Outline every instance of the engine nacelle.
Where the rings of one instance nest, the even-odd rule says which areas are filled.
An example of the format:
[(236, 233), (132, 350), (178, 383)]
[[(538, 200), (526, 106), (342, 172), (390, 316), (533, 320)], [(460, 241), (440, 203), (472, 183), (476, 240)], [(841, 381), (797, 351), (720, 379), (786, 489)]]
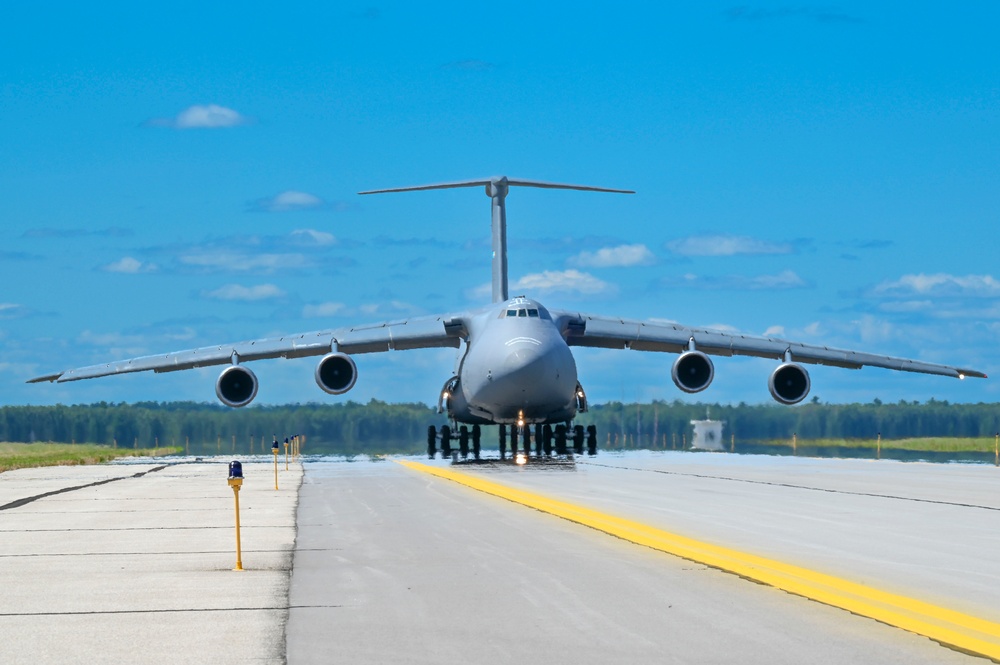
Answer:
[(247, 405), (256, 397), (258, 390), (258, 381), (254, 373), (246, 367), (233, 365), (223, 370), (216, 382), (216, 393), (219, 400), (224, 404), (230, 407), (242, 407)]
[(682, 353), (674, 362), (671, 373), (672, 379), (676, 386), (683, 391), (689, 393), (694, 393), (702, 391), (710, 385), (714, 378), (714, 367), (710, 357), (699, 351), (692, 350)]
[(318, 364), (315, 371), (315, 379), (318, 386), (328, 394), (337, 395), (344, 394), (354, 387), (357, 377), (357, 371), (355, 363), (349, 355), (337, 351), (324, 356)]
[(801, 365), (790, 362), (786, 362), (778, 366), (770, 377), (768, 383), (769, 390), (772, 396), (777, 402), (787, 405), (793, 405), (802, 401), (809, 393), (811, 386), (810, 378), (807, 372)]

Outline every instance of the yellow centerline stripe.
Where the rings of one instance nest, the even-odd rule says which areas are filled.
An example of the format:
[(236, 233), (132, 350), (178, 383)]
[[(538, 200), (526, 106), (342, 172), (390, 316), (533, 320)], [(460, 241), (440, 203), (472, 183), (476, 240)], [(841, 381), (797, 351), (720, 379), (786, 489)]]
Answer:
[(956, 649), (1000, 661), (1000, 624), (911, 598), (879, 590), (868, 586), (763, 557), (695, 540), (636, 522), (524, 490), (511, 487), (468, 474), (409, 461), (399, 460), (406, 467), (459, 483), (468, 487), (566, 519), (632, 542), (700, 563), (898, 627), (924, 636)]

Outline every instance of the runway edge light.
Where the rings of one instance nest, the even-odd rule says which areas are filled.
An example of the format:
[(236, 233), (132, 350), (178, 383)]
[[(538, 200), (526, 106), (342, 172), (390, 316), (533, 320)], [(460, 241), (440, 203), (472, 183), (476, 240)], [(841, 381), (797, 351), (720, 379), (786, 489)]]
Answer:
[(239, 492), (244, 479), (241, 462), (234, 460), (229, 463), (228, 485), (232, 487), (234, 493), (235, 509), (236, 556), (237, 557), (235, 571), (242, 571), (240, 524)]

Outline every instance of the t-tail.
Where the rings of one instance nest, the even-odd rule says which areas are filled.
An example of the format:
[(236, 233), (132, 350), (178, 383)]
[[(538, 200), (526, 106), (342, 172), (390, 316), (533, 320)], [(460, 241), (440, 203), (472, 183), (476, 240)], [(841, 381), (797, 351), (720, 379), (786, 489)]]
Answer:
[(358, 193), (364, 195), (371, 194), (483, 186), (492, 203), (492, 296), (493, 302), (502, 302), (508, 299), (508, 282), (505, 199), (511, 186), (515, 186), (631, 194), (636, 193), (631, 190), (616, 189), (579, 185), (546, 182), (501, 176), (491, 178), (396, 188), (365, 191)]

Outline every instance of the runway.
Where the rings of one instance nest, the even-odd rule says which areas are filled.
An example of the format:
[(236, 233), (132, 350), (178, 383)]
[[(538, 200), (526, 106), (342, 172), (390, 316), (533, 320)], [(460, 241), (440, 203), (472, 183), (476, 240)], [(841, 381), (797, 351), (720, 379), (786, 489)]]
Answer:
[[(308, 465), (301, 496), (288, 628), (288, 658), (291, 663), (320, 662), (334, 652), (349, 662), (606, 662), (610, 659), (693, 663), (716, 662), (982, 662), (912, 633), (621, 540), (390, 462)], [(983, 466), (660, 453), (599, 457), (574, 469), (461, 469), (465, 472), (636, 520), (659, 528), (803, 566), (997, 622), (1000, 605), (1000, 583), (991, 554), (1000, 546), (1000, 505), (995, 490), (1000, 470)]]
[[(705, 663), (968, 663), (985, 662), (907, 631), (612, 536), (391, 461), (310, 461), (281, 472), (281, 490), (274, 491), (269, 460), (246, 460), (242, 505), (244, 573), (233, 572), (232, 493), (225, 482), (226, 458), (23, 470), (0, 474), (0, 663), (76, 662), (351, 663), (557, 663), (640, 662)], [(953, 465), (666, 452), (601, 455), (571, 467), (453, 467), (464, 474), (731, 549), (791, 564), (953, 610), (994, 625), (1000, 620), (1000, 469), (982, 465)]]

